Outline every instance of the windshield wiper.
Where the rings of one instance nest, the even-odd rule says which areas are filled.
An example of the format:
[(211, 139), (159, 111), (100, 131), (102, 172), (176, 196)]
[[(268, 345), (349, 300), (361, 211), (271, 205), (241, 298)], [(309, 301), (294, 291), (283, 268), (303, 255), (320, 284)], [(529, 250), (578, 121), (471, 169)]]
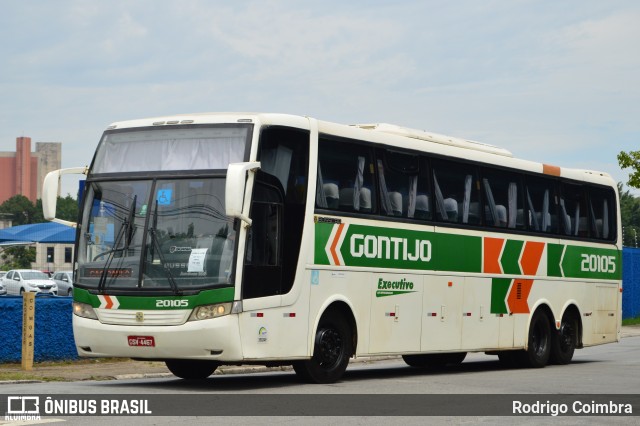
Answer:
[(174, 278), (170, 269), (166, 265), (166, 261), (162, 252), (157, 235), (157, 219), (158, 201), (156, 200), (154, 208), (154, 213), (153, 222), (149, 229), (149, 234), (151, 235), (152, 243), (152, 254), (154, 247), (156, 250), (163, 269), (172, 290), (175, 295), (179, 296), (183, 294), (182, 290), (180, 290)]
[[(134, 195), (134, 197), (126, 218), (121, 227), (114, 243), (114, 248), (98, 255), (93, 259), (94, 261), (100, 257), (108, 254), (108, 258), (102, 271), (98, 285), (98, 292), (101, 293), (104, 291), (109, 268), (116, 252), (120, 252), (128, 249), (132, 240), (133, 232), (133, 217), (135, 212), (137, 201), (137, 195)], [(124, 246), (120, 248), (118, 247), (122, 239), (126, 235)]]

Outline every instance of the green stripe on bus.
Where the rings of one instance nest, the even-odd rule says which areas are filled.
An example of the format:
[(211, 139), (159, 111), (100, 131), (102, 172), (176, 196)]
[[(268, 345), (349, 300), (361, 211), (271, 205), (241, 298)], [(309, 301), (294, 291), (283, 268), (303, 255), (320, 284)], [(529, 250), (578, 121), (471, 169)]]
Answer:
[(315, 264), (324, 265), (329, 265), (329, 260), (325, 251), (325, 247), (329, 238), (333, 228), (333, 224), (323, 223), (316, 223), (315, 230), (315, 241), (314, 260)]
[(507, 278), (492, 278), (491, 297), (491, 305), (490, 312), (493, 314), (508, 314), (508, 308), (506, 303), (506, 299), (508, 291), (510, 287), (512, 280)]
[(519, 261), (524, 243), (524, 241), (514, 240), (507, 240), (505, 245), (501, 259), (501, 263), (504, 274), (510, 274), (517, 275), (522, 274), (520, 266)]
[(350, 266), (421, 270), (434, 270), (481, 273), (482, 239), (479, 237), (409, 230), (358, 225), (349, 225), (341, 244), (337, 241), (329, 241), (334, 225), (329, 223), (317, 223), (315, 227), (316, 233), (314, 257), (316, 264), (325, 265), (333, 264), (325, 252), (333, 247), (342, 256), (345, 265)]
[[(224, 287), (226, 288), (204, 290), (195, 295), (185, 296), (148, 296), (144, 295), (110, 296), (111, 299), (116, 298), (119, 305), (116, 309), (150, 310), (163, 309), (192, 309), (198, 306), (212, 304), (229, 302), (233, 301), (234, 295), (234, 287)], [(101, 301), (98, 295), (92, 294), (87, 290), (76, 287), (74, 290), (74, 301), (86, 303), (97, 309), (101, 304)], [(187, 306), (181, 306), (177, 303), (173, 304), (159, 302), (166, 300), (172, 301), (179, 300), (187, 300)]]
[(547, 244), (547, 270), (548, 276), (555, 277), (563, 277), (562, 272), (560, 267), (560, 263), (565, 246), (558, 244)]
[[(339, 224), (320, 222), (315, 224), (314, 259), (316, 265), (352, 266), (359, 267), (477, 273), (482, 273), (483, 252), (482, 237), (463, 235), (360, 225)], [(547, 253), (546, 276), (554, 277), (600, 279), (621, 280), (621, 250), (613, 249), (546, 243)], [(499, 261), (504, 274), (513, 275), (523, 275), (520, 263), (526, 240), (507, 239)], [(545, 276), (544, 268), (538, 274)]]

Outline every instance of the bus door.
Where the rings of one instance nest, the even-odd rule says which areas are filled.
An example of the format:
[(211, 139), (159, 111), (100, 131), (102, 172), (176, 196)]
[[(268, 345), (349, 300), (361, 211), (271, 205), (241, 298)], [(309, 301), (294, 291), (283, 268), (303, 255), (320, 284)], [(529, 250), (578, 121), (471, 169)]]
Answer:
[(307, 188), (309, 144), (309, 131), (276, 126), (262, 128), (258, 153), (261, 168), (256, 172), (249, 216), (252, 221), (247, 233), (243, 268), (241, 293), (244, 311), (240, 318), (244, 358), (251, 359), (270, 357), (301, 356), (307, 352), (308, 325), (306, 319), (309, 305), (284, 306), (284, 295), (290, 293), (296, 280), (296, 274), (301, 248)]
[(282, 282), (282, 251), (283, 213), (284, 205), (282, 188), (277, 179), (266, 173), (258, 171), (254, 185), (254, 193), (250, 213), (252, 224), (248, 231), (244, 266), (242, 295), (243, 299), (252, 299), (261, 297), (281, 295)]

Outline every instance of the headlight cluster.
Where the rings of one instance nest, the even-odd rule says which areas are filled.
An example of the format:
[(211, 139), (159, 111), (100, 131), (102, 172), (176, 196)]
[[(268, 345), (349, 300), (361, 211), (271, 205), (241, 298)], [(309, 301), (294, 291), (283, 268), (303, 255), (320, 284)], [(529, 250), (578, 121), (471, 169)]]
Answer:
[(207, 305), (200, 306), (195, 308), (190, 316), (189, 321), (196, 321), (201, 320), (210, 319), (222, 316), (227, 315), (231, 313), (232, 303), (230, 302), (228, 303), (223, 303), (219, 304)]
[(98, 320), (97, 316), (92, 306), (88, 304), (79, 302), (73, 302), (73, 313), (80, 317)]

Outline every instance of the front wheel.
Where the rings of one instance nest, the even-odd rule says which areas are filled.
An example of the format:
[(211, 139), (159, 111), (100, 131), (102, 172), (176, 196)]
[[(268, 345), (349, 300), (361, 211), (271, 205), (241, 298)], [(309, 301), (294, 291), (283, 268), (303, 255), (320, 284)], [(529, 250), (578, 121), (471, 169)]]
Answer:
[(171, 372), (171, 373), (180, 378), (188, 380), (203, 380), (210, 376), (217, 368), (219, 364), (214, 361), (188, 360), (166, 360), (165, 363), (167, 367)]
[(353, 335), (350, 327), (341, 314), (324, 314), (316, 332), (313, 357), (309, 360), (293, 362), (293, 368), (298, 376), (307, 382), (323, 384), (333, 383), (340, 379), (347, 367), (350, 358), (353, 353)]

